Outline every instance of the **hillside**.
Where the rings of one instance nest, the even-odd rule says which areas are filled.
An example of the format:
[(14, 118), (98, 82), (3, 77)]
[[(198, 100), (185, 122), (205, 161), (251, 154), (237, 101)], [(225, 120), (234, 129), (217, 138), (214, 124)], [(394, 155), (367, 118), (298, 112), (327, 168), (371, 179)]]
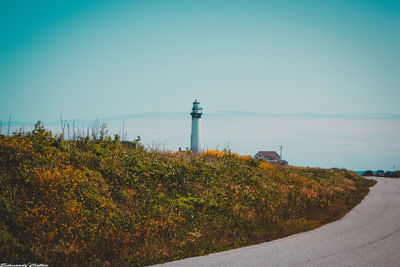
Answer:
[(101, 135), (65, 141), (61, 136), (54, 136), (38, 122), (31, 133), (16, 133), (12, 137), (0, 135), (0, 253), (2, 262), (15, 263), (35, 262), (66, 266), (90, 264), (97, 265), (147, 265), (267, 241), (314, 228), (341, 217), (364, 198), (374, 182), (363, 178), (354, 172), (336, 169), (323, 169), (273, 166), (265, 162), (228, 152), (210, 151), (197, 155), (187, 152), (174, 153), (145, 150), (138, 139), (132, 142), (120, 142), (118, 136), (112, 138)]

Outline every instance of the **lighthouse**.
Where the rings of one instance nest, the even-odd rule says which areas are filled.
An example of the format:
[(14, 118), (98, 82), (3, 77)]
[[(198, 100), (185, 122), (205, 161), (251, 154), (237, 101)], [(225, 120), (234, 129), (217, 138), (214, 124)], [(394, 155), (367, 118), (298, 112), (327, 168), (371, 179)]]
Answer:
[(193, 106), (191, 114), (190, 112), (192, 118), (191, 137), (191, 151), (196, 152), (201, 152), (202, 148), (201, 124), (202, 107), (200, 107), (200, 102), (197, 101), (197, 99), (193, 102)]

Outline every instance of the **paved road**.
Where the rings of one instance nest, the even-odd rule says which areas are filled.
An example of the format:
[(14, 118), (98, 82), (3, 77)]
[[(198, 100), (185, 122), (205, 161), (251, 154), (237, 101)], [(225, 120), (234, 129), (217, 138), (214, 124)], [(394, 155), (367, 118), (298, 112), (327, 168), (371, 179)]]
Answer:
[(400, 266), (400, 179), (376, 178), (378, 182), (363, 201), (350, 212), (340, 220), (311, 231), (294, 235), (289, 237), (265, 243), (204, 256), (190, 258), (161, 265), (163, 266), (287, 266)]

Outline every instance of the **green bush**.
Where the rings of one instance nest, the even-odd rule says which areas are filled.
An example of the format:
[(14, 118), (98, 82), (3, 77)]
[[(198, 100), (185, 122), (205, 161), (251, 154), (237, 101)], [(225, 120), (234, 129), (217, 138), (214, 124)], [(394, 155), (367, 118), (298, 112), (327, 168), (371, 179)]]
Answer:
[(334, 169), (330, 170), (273, 165), (229, 152), (209, 151), (201, 154), (146, 151), (138, 138), (132, 142), (120, 142), (119, 138), (80, 138), (74, 141), (55, 136), (38, 123), (33, 132), (0, 137), (0, 253), (4, 262), (15, 263), (39, 262), (63, 266), (92, 264), (97, 265), (142, 265), (158, 263), (267, 241), (314, 228), (341, 217), (364, 198), (373, 182), (350, 171)]

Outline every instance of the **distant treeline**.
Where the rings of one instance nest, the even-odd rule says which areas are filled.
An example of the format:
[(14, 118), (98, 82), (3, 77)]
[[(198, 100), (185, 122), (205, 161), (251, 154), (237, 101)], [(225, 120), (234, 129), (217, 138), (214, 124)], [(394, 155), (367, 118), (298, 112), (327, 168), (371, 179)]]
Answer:
[(122, 266), (148, 265), (267, 241), (314, 228), (341, 217), (362, 200), (374, 183), (350, 171), (335, 169), (300, 168), (285, 166), (277, 166), (245, 156), (214, 150), (195, 155), (189, 151), (172, 153), (147, 150), (137, 138), (130, 142), (122, 142), (119, 135), (109, 136), (105, 127), (96, 128), (93, 134), (66, 140), (62, 134), (55, 136), (38, 122), (32, 132), (17, 132), (11, 136), (0, 135), (0, 253), (2, 262), (15, 263), (46, 263), (52, 266), (83, 266), (87, 265)]

